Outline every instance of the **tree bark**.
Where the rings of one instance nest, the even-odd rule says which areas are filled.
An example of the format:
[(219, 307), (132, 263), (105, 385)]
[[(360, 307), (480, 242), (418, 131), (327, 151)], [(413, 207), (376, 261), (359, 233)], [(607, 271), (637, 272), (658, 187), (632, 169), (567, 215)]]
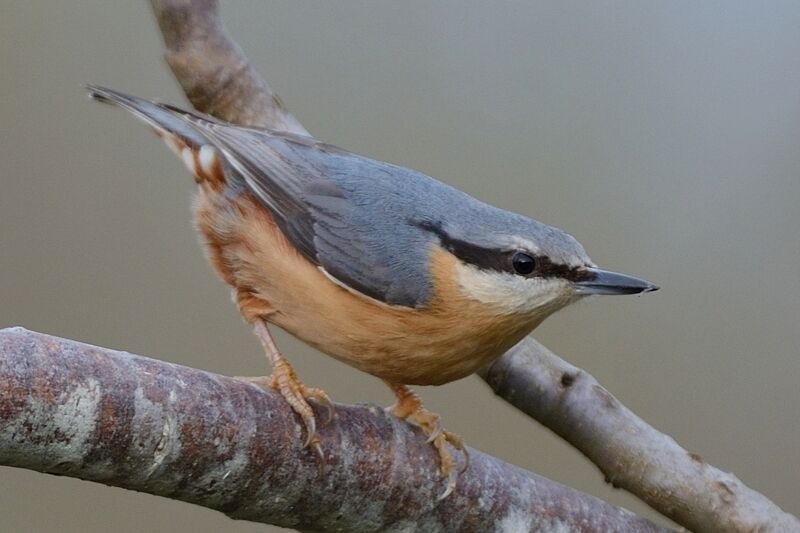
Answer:
[(301, 445), (303, 428), (281, 395), (237, 379), (16, 328), (0, 330), (0, 464), (89, 480), (193, 503), (220, 511), (233, 518), (314, 531), (501, 531), (650, 532), (667, 531), (624, 510), (471, 449), (470, 467), (460, 476), (455, 492), (438, 502), (446, 481), (438, 474), (438, 457), (422, 433), (377, 407), (336, 405), (336, 417), (319, 430), (326, 457), (322, 474), (316, 456)]

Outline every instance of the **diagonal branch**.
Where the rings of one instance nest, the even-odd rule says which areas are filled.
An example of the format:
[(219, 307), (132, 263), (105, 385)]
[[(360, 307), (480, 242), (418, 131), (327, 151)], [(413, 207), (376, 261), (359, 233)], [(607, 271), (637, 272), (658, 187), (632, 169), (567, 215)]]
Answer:
[[(674, 440), (652, 428), (616, 400), (589, 375), (565, 362), (532, 340), (526, 340), (481, 374), (498, 394), (558, 434), (589, 457), (615, 486), (626, 489), (663, 514), (696, 531), (800, 531), (800, 521), (783, 511), (762, 495), (748, 488), (733, 476), (722, 472), (682, 449)], [(224, 29), (216, 0), (151, 0), (167, 49), (166, 58), (179, 82), (196, 108), (232, 122), (306, 134), (306, 130), (285, 108)]]
[(454, 494), (438, 502), (444, 483), (437, 472), (438, 458), (422, 433), (375, 407), (338, 405), (335, 419), (319, 429), (326, 455), (325, 473), (320, 476), (316, 456), (301, 447), (301, 425), (281, 396), (237, 379), (16, 328), (0, 330), (0, 464), (84, 479), (172, 498), (215, 509), (233, 518), (316, 531), (551, 531), (657, 532), (667, 531), (629, 512), (471, 449), (471, 466), (462, 474)]
[(190, 101), (195, 108), (229, 122), (243, 125), (260, 126), (305, 135), (309, 134), (298, 120), (287, 111), (278, 97), (270, 88), (266, 81), (258, 74), (238, 45), (230, 38), (221, 18), (217, 0), (152, 0), (151, 4), (164, 39), (166, 49), (165, 58)]
[(626, 489), (666, 516), (694, 531), (731, 532), (772, 531), (779, 532), (800, 531), (800, 520), (782, 510), (763, 495), (749, 488), (732, 474), (723, 472), (706, 462), (696, 454), (687, 452), (670, 437), (660, 432), (639, 418), (616, 399), (589, 374), (561, 359), (529, 336), (481, 372), (481, 376), (498, 395), (563, 438), (595, 463), (614, 487)]

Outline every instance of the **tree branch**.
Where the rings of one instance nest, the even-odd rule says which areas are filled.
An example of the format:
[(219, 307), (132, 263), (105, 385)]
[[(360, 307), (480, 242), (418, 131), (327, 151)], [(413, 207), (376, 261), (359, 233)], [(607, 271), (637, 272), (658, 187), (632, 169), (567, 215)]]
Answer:
[[(682, 449), (674, 440), (652, 428), (623, 406), (589, 375), (563, 361), (533, 340), (526, 340), (501, 358), (481, 374), (499, 395), (554, 431), (594, 461), (611, 483), (629, 491), (663, 514), (696, 531), (779, 531), (800, 530), (800, 521), (784, 512), (762, 495), (748, 488), (733, 476), (722, 472)], [(306, 130), (285, 108), (224, 29), (216, 0), (151, 0), (167, 49), (166, 57), (176, 77), (197, 109), (236, 123), (254, 125), (305, 134)]]
[(694, 531), (723, 532), (800, 531), (800, 520), (782, 510), (763, 495), (747, 487), (732, 474), (723, 472), (707, 463), (697, 454), (687, 452), (670, 437), (653, 428), (624, 406), (589, 374), (561, 359), (529, 336), (502, 357), (481, 371), (480, 375), (498, 395), (563, 438), (583, 453), (598, 466), (612, 485), (629, 491), (666, 516)]
[(284, 108), (283, 104), (267, 83), (255, 70), (238, 45), (230, 38), (221, 18), (217, 0), (151, 0), (151, 4), (164, 40), (166, 49), (165, 58), (190, 101), (195, 108), (229, 122), (242, 125), (267, 128), (308, 135), (304, 127)]
[(0, 464), (84, 479), (185, 501), (220, 511), (233, 518), (316, 531), (563, 531), (646, 532), (665, 531), (643, 518), (472, 449), (470, 468), (460, 476), (455, 493), (437, 502), (445, 482), (438, 473), (438, 458), (422, 433), (374, 406), (337, 406), (335, 419), (319, 429), (326, 456), (325, 472), (320, 476), (317, 458), (301, 445), (302, 425), (280, 395), (237, 379), (15, 328), (0, 330)]

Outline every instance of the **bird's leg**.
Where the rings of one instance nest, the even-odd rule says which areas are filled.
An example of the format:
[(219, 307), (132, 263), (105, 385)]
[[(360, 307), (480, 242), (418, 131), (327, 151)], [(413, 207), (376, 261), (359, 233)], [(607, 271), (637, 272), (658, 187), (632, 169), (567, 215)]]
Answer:
[[(423, 405), (419, 397), (406, 385), (386, 382), (396, 396), (396, 403), (387, 409), (395, 416), (414, 424), (421, 428), (438, 452), (440, 459), (440, 470), (442, 475), (448, 478), (448, 482), (445, 492), (439, 497), (442, 499), (449, 495), (455, 487), (457, 475), (468, 467), (469, 457), (467, 449), (459, 435), (446, 430), (442, 427), (440, 415), (427, 410)], [(458, 472), (454, 469), (456, 463), (448, 448), (448, 443), (463, 454), (465, 460), (462, 467)]]
[(312, 399), (327, 409), (329, 422), (333, 415), (333, 403), (325, 392), (318, 388), (307, 387), (298, 378), (293, 367), (280, 353), (264, 321), (259, 319), (254, 321), (253, 331), (260, 340), (273, 371), (271, 376), (245, 379), (260, 385), (269, 387), (279, 392), (301, 418), (305, 426), (307, 434), (304, 446), (312, 448), (321, 460), (325, 459), (316, 430), (316, 421), (314, 413), (307, 400)]

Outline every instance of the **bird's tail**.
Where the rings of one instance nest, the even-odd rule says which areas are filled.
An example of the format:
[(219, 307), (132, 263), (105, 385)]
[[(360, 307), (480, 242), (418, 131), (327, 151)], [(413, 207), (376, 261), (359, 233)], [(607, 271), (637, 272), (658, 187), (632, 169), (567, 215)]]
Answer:
[(199, 183), (208, 182), (223, 182), (224, 178), (217, 151), (207, 137), (187, 120), (187, 116), (195, 115), (210, 122), (214, 122), (214, 118), (202, 116), (171, 106), (125, 94), (111, 89), (87, 84), (87, 89), (91, 98), (100, 102), (116, 105), (128, 111), (152, 127), (172, 151), (182, 159), (185, 164), (195, 175)]

